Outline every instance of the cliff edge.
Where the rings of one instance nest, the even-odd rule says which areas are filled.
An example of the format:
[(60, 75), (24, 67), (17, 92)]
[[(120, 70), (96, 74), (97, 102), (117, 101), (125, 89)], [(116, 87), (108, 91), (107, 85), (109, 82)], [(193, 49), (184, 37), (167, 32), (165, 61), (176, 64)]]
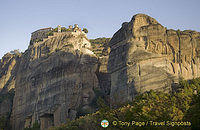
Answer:
[(163, 26), (154, 19), (147, 15), (143, 14), (138, 14), (132, 17), (130, 22), (123, 23), (121, 28), (114, 34), (109, 44), (111, 51), (109, 57), (108, 66), (108, 70), (111, 75), (111, 94), (110, 92), (111, 104), (114, 106), (118, 104), (133, 100), (134, 96), (139, 93), (142, 93), (149, 90), (170, 91), (175, 89), (175, 85), (181, 79), (190, 79), (195, 78), (200, 76), (199, 72), (200, 70), (199, 66), (200, 46), (200, 33), (195, 31), (188, 30), (182, 31), (178, 30), (176, 31), (171, 29), (169, 30)]
[(99, 89), (98, 81), (97, 77), (95, 73), (98, 68), (98, 60), (97, 58), (90, 49), (91, 45), (85, 34), (80, 31), (78, 32), (73, 31), (63, 32), (54, 32), (52, 36), (48, 36), (37, 42), (32, 42), (29, 47), (22, 55), (19, 61), (19, 66), (16, 79), (15, 86), (15, 94), (11, 118), (12, 129), (19, 130), (26, 128), (32, 127), (36, 123), (40, 123), (42, 129), (47, 129), (53, 125), (58, 125), (62, 123), (66, 123), (66, 119), (74, 119), (78, 116), (93, 112), (96, 110), (91, 104), (95, 97), (95, 90)]

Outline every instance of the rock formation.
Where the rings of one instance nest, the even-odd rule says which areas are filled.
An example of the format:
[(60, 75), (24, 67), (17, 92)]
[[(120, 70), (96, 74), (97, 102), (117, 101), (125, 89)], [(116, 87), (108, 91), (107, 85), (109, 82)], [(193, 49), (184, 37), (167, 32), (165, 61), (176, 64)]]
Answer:
[[(168, 29), (164, 27), (154, 19), (144, 14), (137, 14), (128, 22), (123, 23), (121, 29), (114, 34), (111, 40), (106, 38), (92, 39), (92, 46), (85, 33), (76, 25), (74, 28), (62, 29), (60, 26), (56, 31), (51, 28), (43, 29), (32, 33), (31, 41), (27, 50), (22, 54), (15, 51), (11, 53), (7, 53), (1, 60), (0, 65), (0, 116), (5, 115), (11, 119), (12, 130), (21, 130), (38, 122), (42, 130), (47, 129), (54, 124), (56, 126), (62, 123), (66, 123), (67, 119), (71, 120), (75, 118), (97, 110), (96, 103), (99, 94), (113, 106), (118, 106), (134, 99), (135, 95), (152, 89), (155, 90), (169, 92), (174, 90), (177, 82), (181, 79), (192, 79), (200, 76), (199, 72), (200, 40), (200, 33), (188, 30), (184, 31)], [(14, 92), (12, 88), (15, 88), (15, 95), (13, 100)], [(106, 44), (98, 44), (102, 42)]]
[(88, 113), (94, 112), (95, 108), (91, 107), (92, 102), (95, 97), (95, 90), (99, 90), (98, 80), (95, 72), (97, 71), (98, 67), (98, 62), (97, 58), (90, 49), (91, 45), (85, 34), (78, 33), (72, 32), (67, 32), (57, 33), (55, 32), (53, 36), (50, 36), (37, 43), (30, 44), (29, 48), (23, 53), (21, 57), (19, 62), (19, 66), (16, 79), (15, 88), (15, 95), (13, 104), (13, 108), (11, 118), (12, 128), (15, 130), (20, 130), (26, 127), (31, 127), (34, 123), (39, 122), (41, 125), (41, 129), (46, 129), (53, 125), (58, 125), (62, 123), (66, 123), (66, 119), (75, 119), (77, 115), (82, 115)]
[(96, 73), (98, 78), (100, 89), (101, 87), (101, 90), (105, 95), (104, 99), (109, 101), (110, 87), (110, 82), (111, 84), (110, 78), (110, 74), (108, 72), (107, 67), (109, 55), (109, 49), (108, 44), (110, 40), (110, 38), (99, 38), (95, 39), (91, 39), (90, 41), (92, 46), (92, 50), (98, 58), (99, 63), (98, 72)]
[(11, 52), (10, 52), (4, 55), (1, 60), (0, 63), (0, 120), (1, 124), (4, 120), (8, 126), (9, 123), (9, 119), (11, 114), (13, 102), (14, 92), (16, 78), (17, 64), (18, 61), (21, 54), (17, 51), (16, 50)]
[(16, 67), (16, 63), (20, 56), (21, 55), (20, 52), (16, 51), (11, 52), (13, 53), (8, 53), (3, 56), (0, 62), (0, 93), (5, 93), (9, 91), (10, 90), (15, 87), (16, 71), (17, 70)]
[(200, 44), (200, 33), (195, 31), (186, 30), (186, 31), (177, 31), (170, 29), (169, 31), (154, 19), (144, 14), (138, 14), (132, 17), (130, 22), (123, 23), (121, 28), (115, 33), (111, 40), (109, 44), (111, 51), (109, 57), (108, 70), (111, 75), (111, 91), (110, 95), (111, 101), (111, 105), (114, 106), (128, 101), (132, 101), (135, 95), (139, 93), (153, 89), (153, 90), (168, 91), (173, 89), (173, 84), (175, 84), (182, 78), (186, 79), (190, 79), (195, 78), (200, 76), (199, 64)]

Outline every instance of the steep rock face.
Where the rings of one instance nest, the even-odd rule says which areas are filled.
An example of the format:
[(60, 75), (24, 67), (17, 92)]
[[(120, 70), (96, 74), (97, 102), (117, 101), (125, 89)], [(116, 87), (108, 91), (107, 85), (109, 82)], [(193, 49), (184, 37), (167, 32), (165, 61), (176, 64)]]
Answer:
[(129, 23), (127, 22), (123, 23), (119, 31), (116, 32), (112, 38), (109, 44), (111, 51), (109, 57), (108, 66), (108, 70), (111, 75), (111, 91), (110, 95), (111, 99), (111, 105), (116, 105), (128, 101), (132, 101), (134, 97), (137, 93), (141, 93), (152, 89), (156, 90), (165, 91), (169, 91), (174, 88), (170, 85), (177, 83), (180, 78), (189, 79), (199, 77), (199, 65), (200, 33), (198, 32), (188, 30), (182, 31), (168, 30), (159, 23), (154, 19), (144, 14), (138, 14), (133, 17)]
[(14, 95), (14, 89), (9, 90), (8, 92), (0, 93), (0, 115), (1, 129), (10, 129), (10, 118), (12, 110), (13, 101)]
[(21, 56), (17, 76), (15, 87), (15, 94), (11, 119), (12, 127), (15, 130), (20, 130), (26, 127), (32, 126), (35, 122), (39, 122), (41, 125), (41, 129), (46, 129), (50, 126), (54, 125), (58, 125), (66, 122), (66, 119), (74, 119), (78, 115), (89, 113), (96, 110), (90, 105), (95, 97), (94, 90), (99, 89), (98, 81), (97, 77), (95, 73), (97, 71), (98, 63), (97, 58), (89, 48), (91, 47), (89, 42), (85, 34), (83, 34), (72, 32), (64, 32), (62, 33), (54, 33), (54, 35), (44, 39), (40, 42), (30, 45), (28, 50)]
[(15, 84), (16, 74), (16, 64), (21, 54), (18, 52), (16, 53), (12, 53), (14, 54), (9, 53), (5, 54), (2, 58), (0, 62), (0, 93), (5, 93), (9, 91), (10, 89), (14, 88)]
[(104, 93), (104, 100), (108, 102), (109, 103), (110, 86), (111, 81), (110, 80), (110, 74), (109, 74), (107, 69), (109, 54), (110, 53), (109, 49), (108, 44), (110, 40), (110, 38), (108, 38), (102, 37), (104, 38), (91, 39), (90, 41), (92, 46), (92, 50), (98, 57), (99, 64), (98, 71), (96, 74), (97, 74), (98, 79), (100, 88), (101, 88), (102, 93)]
[[(16, 77), (17, 63), (21, 54), (17, 51), (12, 51), (12, 53), (8, 53), (3, 56), (0, 62), (0, 119), (2, 124), (4, 119), (4, 121), (5, 121), (7, 126), (9, 125), (9, 119), (11, 114), (13, 102), (14, 93), (14, 89), (15, 85)], [(7, 127), (6, 129), (8, 129)]]

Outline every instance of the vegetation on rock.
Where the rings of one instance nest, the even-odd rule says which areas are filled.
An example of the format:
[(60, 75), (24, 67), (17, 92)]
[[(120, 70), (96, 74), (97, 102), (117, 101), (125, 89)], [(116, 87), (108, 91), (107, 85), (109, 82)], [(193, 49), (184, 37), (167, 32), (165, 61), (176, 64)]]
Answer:
[(26, 128), (23, 130), (40, 130), (40, 125), (37, 121), (36, 124), (35, 122), (31, 128)]
[[(178, 88), (177, 92), (167, 93), (160, 92), (156, 91), (152, 91), (146, 92), (137, 96), (133, 102), (128, 103), (122, 107), (114, 109), (111, 109), (107, 107), (103, 106), (100, 110), (95, 113), (84, 116), (72, 121), (58, 127), (52, 127), (53, 130), (76, 129), (84, 129), (88, 128), (95, 129), (100, 129), (101, 127), (100, 123), (104, 118), (110, 122), (108, 129), (129, 129), (130, 127), (119, 125), (119, 121), (124, 121), (128, 122), (135, 121), (141, 122), (146, 121), (165, 121), (165, 126), (157, 126), (156, 129), (166, 127), (173, 129), (188, 128), (192, 127), (192, 129), (200, 129), (200, 78), (191, 80), (187, 81), (181, 81)], [(180, 121), (187, 122), (187, 126), (177, 126), (176, 122), (182, 122)], [(156, 126), (147, 125), (149, 126), (145, 126), (137, 127), (137, 129), (142, 129), (145, 127), (150, 129)], [(113, 124), (112, 121), (117, 121), (118, 123), (115, 127)], [(166, 122), (170, 122), (167, 124)]]
[(67, 30), (67, 28), (63, 27), (61, 28), (61, 32), (66, 32)]
[(58, 32), (58, 27), (57, 27), (53, 29), (54, 32)]
[(53, 36), (53, 31), (49, 31), (46, 35), (49, 36)]
[(88, 33), (88, 30), (85, 28), (83, 28), (83, 32)]
[(91, 44), (93, 52), (99, 57), (108, 55), (109, 54), (108, 49), (108, 44), (110, 40), (110, 38), (106, 38), (104, 37), (102, 38), (90, 39)]

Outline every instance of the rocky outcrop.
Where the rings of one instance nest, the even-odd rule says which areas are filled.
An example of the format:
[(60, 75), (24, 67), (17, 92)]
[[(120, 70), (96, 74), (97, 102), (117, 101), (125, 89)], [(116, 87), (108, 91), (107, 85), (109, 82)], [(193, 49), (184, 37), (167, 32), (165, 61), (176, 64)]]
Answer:
[(19, 67), (16, 80), (15, 87), (15, 95), (13, 104), (13, 108), (11, 118), (12, 128), (15, 130), (20, 130), (26, 127), (31, 127), (34, 123), (39, 122), (41, 125), (41, 129), (48, 129), (49, 126), (54, 125), (58, 125), (62, 123), (66, 123), (66, 119), (74, 119), (78, 116), (93, 112), (97, 109), (92, 107), (92, 103), (95, 96), (95, 90), (99, 90), (98, 80), (96, 74), (98, 67), (98, 60), (97, 58), (90, 49), (91, 47), (90, 43), (85, 34), (83, 34), (72, 32), (63, 32), (61, 33), (54, 33), (54, 35), (44, 39), (40, 42), (31, 44), (21, 57), (19, 63)]
[(15, 84), (16, 75), (16, 71), (17, 69), (16, 64), (21, 54), (21, 53), (17, 51), (15, 53), (13, 50), (13, 53), (8, 53), (3, 56), (0, 62), (0, 93), (6, 93), (13, 88), (14, 88)]
[[(174, 89), (174, 85), (181, 79), (191, 79), (199, 76), (200, 33), (188, 30), (184, 31), (176, 30), (169, 30), (164, 27), (154, 19), (144, 14), (137, 14), (128, 22), (123, 23), (119, 31), (116, 32), (111, 40), (106, 38), (90, 40), (95, 44), (91, 44), (81, 29), (62, 32), (52, 32), (44, 37), (36, 35), (36, 39), (40, 37), (40, 40), (32, 40), (27, 50), (22, 54), (13, 54), (9, 53), (4, 56), (0, 63), (0, 100), (0, 112), (0, 116), (6, 113), (12, 113), (10, 118), (13, 130), (21, 130), (25, 127), (32, 127), (36, 122), (40, 124), (41, 129), (47, 129), (54, 124), (56, 126), (62, 123), (66, 123), (67, 119), (71, 120), (97, 110), (96, 103), (99, 95), (105, 99), (112, 106), (118, 106), (134, 99), (135, 95), (152, 89), (155, 90), (168, 92)], [(9, 94), (13, 87), (15, 90), (14, 100), (12, 102), (13, 93)], [(1, 93), (3, 96), (7, 94), (12, 98), (1, 98)], [(98, 44), (103, 41), (104, 44)], [(110, 40), (109, 44), (107, 45), (108, 40)]]
[(16, 50), (8, 53), (3, 56), (0, 62), (0, 121), (2, 126), (3, 124), (6, 128), (3, 129), (8, 129), (9, 127), (9, 120), (12, 110), (13, 100), (14, 94), (14, 90), (16, 79), (17, 63), (21, 54)]
[(109, 50), (108, 44), (110, 40), (110, 38), (106, 38), (102, 37), (104, 38), (90, 39), (90, 41), (92, 46), (92, 50), (96, 56), (98, 56), (99, 65), (98, 67), (98, 71), (96, 72), (98, 79), (100, 88), (102, 93), (104, 93), (104, 100), (108, 102), (109, 103), (110, 86), (111, 81), (110, 80), (110, 74), (109, 74), (107, 69), (109, 54), (110, 53)]
[(3, 129), (9, 130), (11, 126), (10, 125), (10, 118), (12, 110), (13, 101), (14, 95), (14, 89), (9, 90), (8, 92), (0, 93), (0, 128)]
[(155, 20), (155, 19), (143, 14), (138, 14), (132, 17), (130, 22), (123, 23), (121, 28), (115, 33), (111, 40), (109, 44), (111, 51), (109, 57), (108, 70), (111, 75), (111, 91), (110, 95), (112, 107), (113, 106), (129, 101), (132, 101), (135, 95), (152, 89), (162, 91), (169, 91), (173, 88), (173, 84), (177, 83), (181, 78), (188, 79), (196, 78), (200, 76), (199, 71), (199, 65), (200, 33), (195, 31), (185, 30), (187, 31), (182, 31), (168, 30)]

